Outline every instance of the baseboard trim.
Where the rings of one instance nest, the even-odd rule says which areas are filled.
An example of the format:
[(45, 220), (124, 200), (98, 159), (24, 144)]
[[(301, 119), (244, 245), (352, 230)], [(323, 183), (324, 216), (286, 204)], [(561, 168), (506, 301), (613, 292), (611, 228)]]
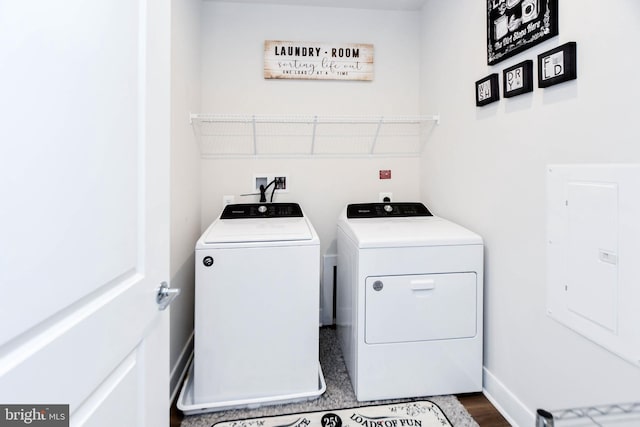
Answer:
[(535, 417), (534, 413), (530, 412), (524, 404), (517, 397), (514, 393), (513, 393), (485, 367), (483, 370), (483, 393), (485, 396), (512, 426), (516, 427), (525, 426), (530, 426), (535, 424)]
[(192, 332), (183, 349), (176, 363), (172, 369), (170, 376), (171, 398), (171, 402), (173, 402), (180, 391), (183, 382), (186, 376), (191, 360), (193, 357), (194, 332)]

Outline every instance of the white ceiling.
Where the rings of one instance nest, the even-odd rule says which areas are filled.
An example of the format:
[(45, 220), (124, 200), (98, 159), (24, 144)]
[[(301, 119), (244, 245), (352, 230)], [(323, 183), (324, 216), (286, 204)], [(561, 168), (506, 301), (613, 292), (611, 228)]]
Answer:
[(212, 1), (232, 3), (246, 3), (269, 4), (279, 4), (305, 6), (332, 7), (367, 9), (396, 10), (421, 10), (426, 0), (207, 0)]

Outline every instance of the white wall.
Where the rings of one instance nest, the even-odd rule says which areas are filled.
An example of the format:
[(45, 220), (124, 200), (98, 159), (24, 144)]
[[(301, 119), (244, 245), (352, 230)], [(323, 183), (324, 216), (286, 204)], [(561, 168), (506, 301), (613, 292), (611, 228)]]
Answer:
[[(640, 370), (550, 319), (545, 313), (545, 165), (552, 163), (571, 163), (640, 162), (640, 129), (638, 125), (640, 85), (636, 75), (640, 65), (640, 54), (636, 44), (640, 37), (640, 1), (619, 0), (603, 7), (601, 2), (593, 0), (561, 0), (559, 10), (559, 36), (491, 67), (486, 65), (486, 2), (454, 2), (428, 0), (423, 11), (421, 105), (425, 112), (439, 111), (443, 120), (429, 141), (421, 163), (421, 198), (438, 214), (452, 219), (481, 234), (486, 242), (485, 311), (485, 386), (488, 392), (519, 426), (533, 425), (535, 408), (553, 410), (561, 408), (637, 401), (640, 397)], [(569, 41), (577, 41), (578, 80), (539, 90), (536, 76), (534, 92), (481, 107), (475, 107), (474, 81), (527, 59), (534, 59), (534, 74), (538, 54)]]
[(177, 390), (179, 379), (191, 353), (192, 343), (194, 304), (194, 252), (195, 242), (200, 234), (200, 160), (199, 149), (188, 121), (189, 112), (199, 109), (201, 92), (200, 87), (200, 0), (173, 0), (172, 5), (172, 76), (171, 85), (172, 107), (171, 138), (171, 235), (170, 270), (172, 287), (181, 289), (181, 295), (171, 304), (171, 341), (170, 348), (171, 384), (173, 393)]
[[(415, 115), (419, 112), (420, 12), (343, 9), (334, 8), (204, 2), (202, 20), (202, 112), (224, 114), (400, 115)], [(337, 216), (348, 202), (377, 200), (379, 191), (392, 191), (395, 199), (415, 199), (419, 196), (418, 158), (376, 159), (372, 158), (346, 159), (311, 158), (301, 159), (248, 159), (209, 159), (202, 162), (202, 228), (206, 227), (222, 210), (222, 195), (234, 195), (237, 202), (255, 202), (258, 198), (238, 196), (249, 191), (253, 174), (264, 172), (284, 172), (289, 174), (290, 193), (275, 201), (298, 201), (310, 218), (320, 236), (323, 252), (333, 252)], [(282, 80), (264, 80), (263, 75), (263, 49), (265, 40), (280, 40), (355, 43), (370, 43), (374, 45), (375, 62), (374, 81), (365, 82)], [(381, 181), (378, 177), (379, 169), (392, 169), (392, 180)]]

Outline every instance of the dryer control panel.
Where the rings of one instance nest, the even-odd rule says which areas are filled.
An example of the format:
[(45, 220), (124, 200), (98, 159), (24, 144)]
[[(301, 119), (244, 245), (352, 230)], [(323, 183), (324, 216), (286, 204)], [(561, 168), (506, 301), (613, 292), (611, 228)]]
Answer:
[(393, 217), (405, 217), (428, 216), (433, 216), (423, 203), (415, 202), (391, 202), (389, 203), (373, 203), (351, 204), (347, 206), (347, 218), (370, 218)]

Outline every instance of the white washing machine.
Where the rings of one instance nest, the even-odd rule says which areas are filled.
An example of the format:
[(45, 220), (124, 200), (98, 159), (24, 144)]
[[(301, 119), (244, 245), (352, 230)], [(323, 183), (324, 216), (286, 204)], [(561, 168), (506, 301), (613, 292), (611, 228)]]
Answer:
[(338, 260), (337, 271), (336, 320), (340, 343), (356, 397), (359, 401), (476, 392), (482, 390), (483, 312), (483, 243), (480, 236), (447, 220), (433, 216), (422, 203), (371, 203), (348, 205), (339, 218), (337, 236)]
[(293, 203), (229, 204), (196, 243), (195, 335), (193, 373), (193, 391), (186, 409), (196, 409), (190, 413), (317, 398), (324, 390), (324, 381), (319, 364), (319, 279), (320, 249), (318, 236), (298, 204)]

